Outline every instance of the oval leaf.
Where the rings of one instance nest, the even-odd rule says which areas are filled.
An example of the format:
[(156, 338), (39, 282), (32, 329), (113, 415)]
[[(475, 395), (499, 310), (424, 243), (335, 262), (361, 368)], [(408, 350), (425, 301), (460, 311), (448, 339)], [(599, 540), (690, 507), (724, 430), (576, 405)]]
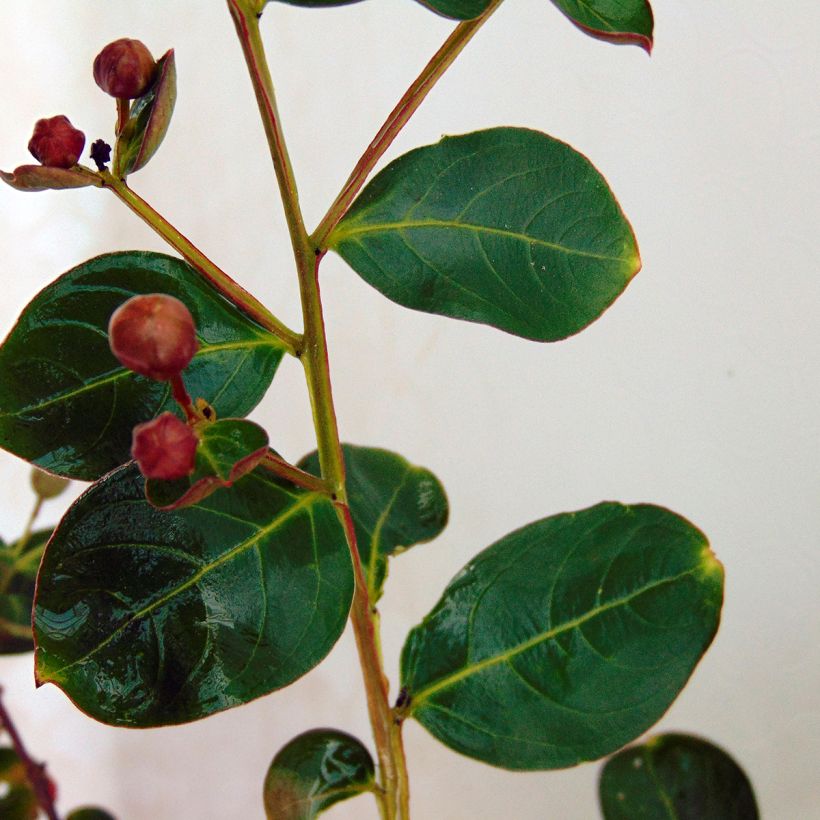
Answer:
[(365, 189), (329, 238), (329, 244), (369, 283), (395, 302), (415, 309), (486, 324), (533, 340), (554, 341), (575, 334), (595, 319), (615, 300), (641, 266), (632, 230), (603, 178), (585, 157), (563, 143), (533, 130), (499, 128), (445, 139), (435, 145), (416, 149), (388, 165)]
[(335, 803), (374, 789), (375, 783), (375, 769), (370, 753), (358, 739), (346, 733), (331, 729), (316, 729), (299, 735), (282, 748), (273, 759), (265, 779), (263, 797), (268, 820), (312, 820)]
[(441, 741), (457, 751), (494, 765), (512, 769), (553, 769), (600, 757), (623, 746), (657, 721), (681, 690), (716, 632), (722, 600), (723, 574), (702, 533), (682, 518), (664, 508), (603, 503), (585, 510), (546, 518), (510, 534), (477, 556), (449, 585), (436, 607), (409, 635), (401, 655), (402, 679), (410, 713)]
[(101, 187), (103, 183), (101, 178), (94, 173), (84, 168), (77, 166), (67, 169), (32, 164), (19, 166), (12, 173), (0, 171), (0, 178), (9, 185), (19, 191), (34, 191), (69, 189), (92, 186)]
[(71, 507), (48, 545), (38, 577), (35, 605), (35, 664), (38, 683), (56, 682), (85, 713), (108, 724), (123, 726), (153, 726), (191, 721), (246, 702), (291, 683), (321, 661), (344, 629), (353, 591), (352, 567), (343, 532), (332, 504), (325, 495), (287, 488), (259, 469), (238, 482), (229, 492), (218, 493), (191, 507), (170, 512), (157, 511), (144, 497), (142, 476), (134, 465), (126, 465), (96, 483)]
[(745, 773), (724, 750), (702, 739), (682, 734), (665, 734), (649, 739), (646, 743), (625, 749), (610, 759), (603, 768), (599, 785), (599, 794), (602, 812), (606, 820), (666, 820), (673, 817), (677, 820), (756, 820), (759, 816), (753, 789)]
[(95, 807), (82, 807), (72, 811), (67, 815), (66, 820), (117, 820), (114, 816), (105, 810)]
[(174, 51), (170, 50), (157, 62), (157, 74), (155, 82), (147, 93), (133, 102), (127, 119), (117, 141), (114, 166), (116, 175), (122, 177), (139, 170), (152, 158), (167, 133), (176, 100), (176, 73)]
[(268, 435), (259, 425), (243, 419), (223, 419), (196, 427), (198, 438), (194, 471), (187, 477), (172, 481), (150, 479), (145, 482), (146, 496), (151, 504), (161, 509), (172, 509), (191, 505), (205, 498), (218, 489), (228, 487), (255, 468), (264, 457), (268, 449)]
[(645, 0), (551, 0), (577, 27), (595, 38), (615, 43), (636, 44), (651, 53), (653, 43), (653, 15), (649, 2)]
[(279, 0), (279, 2), (283, 2), (290, 5), (313, 8), (320, 8), (338, 6), (349, 5), (354, 3), (361, 2), (361, 0)]
[(132, 428), (166, 410), (178, 410), (167, 383), (154, 382), (122, 367), (109, 350), (107, 331), (109, 317), (118, 306), (135, 294), (165, 292), (182, 300), (193, 313), (200, 347), (184, 377), (191, 396), (204, 398), (220, 417), (245, 416), (265, 394), (284, 352), (280, 341), (248, 318), (210, 286), (184, 261), (159, 253), (135, 251), (102, 255), (74, 268), (41, 291), (27, 307), (0, 349), (0, 446), (52, 472), (72, 478), (93, 480), (130, 459)]
[[(379, 600), (387, 573), (387, 558), (412, 546), (431, 540), (439, 535), (447, 523), (449, 510), (446, 494), (439, 480), (426, 468), (414, 466), (401, 456), (386, 450), (344, 444), (342, 448), (345, 461), (348, 498), (356, 532), (359, 551), (367, 580), (371, 603)], [(319, 475), (318, 453), (314, 451), (299, 462), (300, 469)]]
[(453, 19), (464, 20), (474, 19), (482, 14), (491, 4), (492, 0), (417, 0), (423, 5), (440, 15)]
[(35, 820), (39, 815), (39, 806), (37, 798), (29, 782), (24, 765), (12, 748), (2, 747), (0, 751), (0, 816), (5, 820)]
[(34, 532), (23, 544), (19, 541), (9, 546), (0, 545), (0, 654), (27, 652), (33, 650), (33, 640), (31, 626), (32, 607), (36, 576), (41, 557), (45, 546), (52, 533), (52, 528)]

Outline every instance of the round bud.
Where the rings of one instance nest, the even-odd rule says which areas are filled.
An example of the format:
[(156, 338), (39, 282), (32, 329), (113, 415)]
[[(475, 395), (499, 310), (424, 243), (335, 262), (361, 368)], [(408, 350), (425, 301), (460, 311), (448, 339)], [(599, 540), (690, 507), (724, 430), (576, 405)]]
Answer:
[(144, 95), (153, 83), (157, 64), (150, 52), (142, 42), (128, 38), (122, 38), (107, 45), (94, 59), (93, 72), (95, 81), (102, 90), (113, 97), (131, 99)]
[(190, 427), (169, 411), (150, 421), (134, 427), (131, 452), (138, 465), (140, 470), (146, 478), (168, 480), (179, 479), (191, 473), (194, 468), (197, 438)]
[(68, 479), (48, 473), (35, 467), (31, 470), (30, 480), (32, 488), (39, 497), (43, 499), (51, 499), (60, 496), (70, 483)]
[(85, 136), (83, 132), (73, 127), (68, 118), (62, 115), (41, 119), (36, 122), (33, 135), (28, 144), (29, 151), (43, 166), (67, 169), (76, 164), (81, 156), (85, 143)]
[(176, 298), (163, 294), (149, 294), (131, 297), (112, 314), (109, 324), (109, 342), (112, 352), (124, 366), (140, 374), (159, 381), (168, 381), (182, 372), (192, 359), (197, 349), (194, 321), (187, 307)]

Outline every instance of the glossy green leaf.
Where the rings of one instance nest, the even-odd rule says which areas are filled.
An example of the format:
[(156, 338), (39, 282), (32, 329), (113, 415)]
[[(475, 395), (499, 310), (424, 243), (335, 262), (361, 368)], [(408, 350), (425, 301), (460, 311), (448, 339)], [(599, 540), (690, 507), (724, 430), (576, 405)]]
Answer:
[(423, 5), (435, 12), (441, 15), (452, 19), (463, 20), (473, 19), (481, 15), (487, 8), (491, 4), (491, 0), (417, 0)]
[(152, 158), (167, 133), (176, 100), (176, 73), (174, 51), (170, 50), (157, 61), (156, 80), (146, 94), (138, 98), (132, 103), (127, 120), (117, 141), (114, 163), (115, 174), (119, 177), (138, 171)]
[(606, 755), (638, 736), (660, 718), (683, 687), (717, 630), (723, 590), (723, 573), (703, 534), (683, 518), (657, 506), (603, 503), (582, 511), (552, 516), (519, 529), (483, 551), (455, 577), (432, 612), (409, 635), (402, 652), (401, 669), (406, 710), (442, 742), (459, 752), (494, 765), (512, 769), (548, 769), (565, 767)]
[(0, 654), (8, 654), (32, 651), (33, 647), (31, 624), (32, 606), (36, 575), (44, 547), (52, 533), (52, 529), (44, 529), (33, 533), (25, 542), (16, 542), (8, 546), (0, 544)]
[(268, 435), (258, 424), (242, 419), (223, 419), (196, 427), (198, 439), (194, 472), (187, 477), (172, 481), (151, 479), (146, 481), (146, 495), (151, 504), (162, 509), (173, 509), (197, 503), (218, 489), (228, 487), (255, 468), (264, 457), (268, 449)]
[[(438, 536), (446, 525), (449, 513), (447, 497), (439, 480), (426, 468), (414, 466), (401, 456), (386, 450), (344, 444), (343, 449), (346, 468), (348, 498), (356, 531), (358, 547), (367, 579), (371, 602), (379, 599), (387, 572), (387, 558), (417, 544), (429, 541)], [(318, 453), (312, 452), (298, 464), (304, 471), (319, 475)]]
[(118, 726), (153, 726), (191, 721), (246, 702), (293, 682), (325, 658), (344, 628), (353, 592), (352, 568), (344, 536), (333, 506), (326, 496), (282, 485), (260, 468), (239, 481), (229, 492), (215, 493), (196, 505), (169, 512), (157, 511), (144, 497), (142, 476), (134, 465), (126, 465), (95, 484), (70, 508), (44, 553), (35, 600), (35, 662), (37, 683), (53, 682), (63, 689), (80, 709), (98, 720)]
[(210, 402), (219, 417), (244, 416), (257, 404), (267, 390), (284, 351), (279, 340), (249, 319), (200, 278), (184, 261), (158, 253), (136, 251), (101, 255), (73, 269), (42, 290), (27, 307), (0, 349), (0, 446), (52, 472), (86, 481), (95, 479), (130, 459), (132, 428), (166, 410), (178, 410), (167, 383), (155, 382), (124, 369), (109, 350), (107, 331), (109, 317), (118, 306), (135, 294), (165, 292), (182, 300), (193, 313), (200, 347), (184, 378), (190, 394)]
[(409, 152), (389, 165), (368, 185), (329, 238), (329, 244), (370, 284), (395, 302), (414, 309), (487, 324), (529, 339), (551, 342), (577, 333), (601, 314), (623, 290), (641, 266), (632, 230), (603, 178), (586, 158), (565, 144), (536, 131), (514, 128), (498, 128), (455, 137)]
[(331, 729), (315, 729), (302, 734), (292, 740), (276, 754), (266, 775), (263, 794), (266, 813), (269, 820), (312, 820), (335, 803), (374, 789), (375, 781), (374, 763), (369, 752), (359, 740), (349, 734)]
[(4, 747), (0, 749), (0, 816), (5, 820), (35, 820), (39, 815), (38, 802), (36, 796), (29, 783), (24, 766), (12, 748)]
[(664, 734), (622, 751), (608, 760), (602, 771), (599, 786), (600, 803), (605, 820), (734, 820), (756, 820), (759, 816), (753, 789), (745, 773), (725, 751), (703, 739), (681, 734)]
[(117, 820), (114, 816), (105, 810), (95, 807), (82, 807), (72, 811), (67, 815), (66, 820)]
[(611, 42), (638, 45), (650, 53), (653, 45), (653, 14), (649, 3), (645, 0), (551, 0), (576, 26), (586, 33), (596, 38)]

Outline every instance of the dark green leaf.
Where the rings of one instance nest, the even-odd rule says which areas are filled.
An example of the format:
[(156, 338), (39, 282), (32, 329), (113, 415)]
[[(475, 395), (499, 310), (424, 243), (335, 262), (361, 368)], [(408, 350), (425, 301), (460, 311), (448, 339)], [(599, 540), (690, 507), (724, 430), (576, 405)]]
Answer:
[(576, 26), (596, 38), (616, 43), (635, 44), (650, 52), (653, 44), (653, 17), (651, 8), (647, 0), (551, 0)]
[(128, 118), (117, 141), (114, 164), (115, 174), (119, 177), (138, 171), (147, 164), (161, 144), (169, 126), (176, 100), (176, 73), (174, 53), (171, 49), (158, 60), (156, 80), (148, 92), (134, 101), (131, 107)]
[(423, 5), (435, 12), (441, 15), (452, 19), (465, 20), (473, 19), (481, 15), (487, 9), (493, 0), (417, 0)]
[(599, 787), (599, 794), (603, 815), (608, 820), (757, 820), (759, 815), (752, 786), (744, 772), (726, 752), (705, 740), (681, 734), (667, 734), (654, 737), (642, 744), (623, 750), (608, 761), (602, 771)]
[(44, 547), (52, 532), (51, 528), (32, 533), (28, 540), (22, 543), (18, 541), (9, 546), (0, 545), (0, 654), (27, 652), (33, 650), (33, 641), (31, 627), (32, 606), (36, 575)]
[(441, 140), (438, 144), (411, 151), (385, 168), (365, 189), (329, 238), (329, 244), (368, 282), (390, 299), (411, 308), (487, 324), (533, 340), (554, 341), (575, 334), (595, 319), (615, 300), (641, 266), (632, 230), (603, 178), (585, 157), (563, 143), (533, 130), (499, 128)]
[[(427, 469), (414, 466), (401, 456), (386, 450), (344, 444), (343, 449), (346, 468), (348, 497), (356, 532), (359, 550), (367, 579), (371, 602), (379, 599), (387, 572), (387, 558), (414, 545), (431, 540), (440, 534), (447, 522), (449, 510), (445, 492), (439, 480)], [(299, 465), (304, 471), (319, 474), (318, 454), (314, 452), (302, 459)]]
[(217, 293), (186, 262), (161, 254), (139, 251), (102, 255), (71, 270), (43, 290), (27, 307), (0, 349), (0, 446), (52, 472), (74, 478), (92, 481), (130, 458), (132, 427), (165, 411), (177, 409), (168, 384), (152, 381), (123, 368), (109, 350), (107, 328), (110, 315), (119, 305), (135, 294), (165, 292), (182, 300), (192, 312), (197, 326), (199, 351), (184, 375), (189, 392), (210, 402), (219, 417), (244, 416), (257, 404), (267, 389), (284, 352), (280, 341), (255, 323)]
[(218, 489), (230, 486), (257, 466), (268, 451), (268, 437), (263, 428), (252, 422), (241, 419), (224, 419), (198, 426), (196, 430), (199, 440), (197, 447), (194, 473), (184, 478), (174, 481), (156, 480), (146, 480), (146, 495), (151, 504), (162, 509), (169, 509), (189, 506), (200, 501)]
[(117, 820), (114, 816), (108, 812), (102, 809), (94, 807), (83, 807), (74, 810), (67, 815), (66, 820)]
[(716, 632), (722, 600), (723, 572), (702, 533), (678, 515), (657, 506), (604, 503), (585, 510), (546, 518), (510, 534), (478, 555), (450, 584), (434, 609), (409, 635), (401, 657), (402, 678), (410, 713), (441, 741), (457, 751), (498, 766), (513, 769), (548, 769), (565, 767), (606, 755), (633, 739), (658, 720), (683, 687)]
[(343, 732), (331, 729), (316, 729), (299, 735), (282, 748), (273, 759), (266, 776), (264, 787), (264, 803), (268, 820), (312, 820), (335, 803), (374, 789), (375, 780), (374, 763), (368, 751), (358, 739)]
[(157, 511), (144, 497), (142, 477), (135, 466), (127, 465), (96, 483), (72, 506), (57, 529), (44, 555), (35, 600), (36, 677), (39, 683), (52, 682), (64, 689), (78, 707), (100, 721), (119, 726), (153, 726), (194, 720), (246, 702), (291, 683), (322, 660), (342, 633), (352, 597), (353, 579), (349, 553), (334, 507), (326, 496), (281, 485), (260, 468), (239, 481), (229, 492), (216, 493), (194, 506), (169, 512)]
[(24, 766), (13, 749), (5, 747), (0, 749), (0, 816), (5, 820), (36, 820), (39, 813), (38, 802), (36, 796), (29, 783)]

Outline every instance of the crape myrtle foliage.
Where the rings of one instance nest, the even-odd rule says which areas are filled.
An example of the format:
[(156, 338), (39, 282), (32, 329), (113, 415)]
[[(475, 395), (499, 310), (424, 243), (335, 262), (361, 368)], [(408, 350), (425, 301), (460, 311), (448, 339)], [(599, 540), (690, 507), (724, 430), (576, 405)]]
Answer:
[[(94, 60), (93, 80), (118, 106), (114, 138), (92, 143), (93, 169), (79, 162), (86, 138), (62, 115), (38, 122), (30, 147), (38, 162), (0, 175), (18, 190), (95, 187), (111, 191), (169, 242), (178, 256), (136, 251), (109, 253), (77, 265), (34, 297), (0, 348), (0, 445), (56, 476), (93, 482), (53, 532), (31, 534), (8, 553), (0, 627), (26, 632), (21, 612), (33, 611), (33, 630), (3, 651), (35, 648), (36, 681), (56, 683), (88, 715), (115, 726), (148, 727), (197, 720), (287, 686), (320, 662), (335, 644), (350, 614), (358, 636), (379, 765), (361, 740), (334, 729), (310, 729), (276, 754), (264, 783), (264, 804), (270, 818), (311, 818), (342, 799), (373, 792), (385, 817), (407, 817), (406, 789), (388, 769), (403, 766), (400, 726), (412, 717), (449, 748), (487, 763), (516, 771), (560, 768), (612, 754), (653, 726), (675, 699), (716, 634), (723, 597), (723, 570), (698, 527), (660, 505), (608, 502), (528, 523), (483, 550), (447, 585), (437, 605), (406, 637), (396, 704), (379, 713), (380, 666), (367, 659), (390, 557), (439, 535), (448, 520), (448, 500), (438, 477), (397, 454), (369, 446), (340, 445), (333, 415), (318, 293), (304, 274), (304, 261), (334, 249), (368, 283), (401, 306), (490, 326), (523, 338), (552, 343), (579, 332), (612, 305), (642, 265), (632, 228), (602, 175), (587, 158), (554, 137), (527, 129), (502, 126), (442, 140), (400, 156), (363, 184), (389, 142), (365, 155), (356, 185), (342, 192), (315, 233), (308, 236), (285, 185), (281, 185), (301, 278), (305, 331), (294, 333), (155, 213), (126, 180), (153, 157), (168, 130), (177, 93), (173, 50), (156, 60), (143, 43), (125, 37), (106, 46)], [(293, 465), (270, 448), (267, 432), (245, 418), (265, 394), (284, 354), (304, 359), (319, 448)], [(552, 0), (581, 31), (606, 41), (652, 47), (652, 13), (646, 0)], [(672, 747), (661, 765), (676, 784), (681, 764), (719, 816), (753, 817), (718, 813), (737, 797), (738, 770), (707, 744), (670, 736), (643, 755)], [(601, 778), (603, 815), (661, 817), (615, 756)], [(500, 0), (424, 0), (432, 11), (461, 22), (439, 54), (456, 54)], [(259, 46), (249, 34), (267, 2), (228, 0), (246, 56)], [(418, 82), (416, 105), (441, 70), (434, 58)], [(23, 596), (12, 619), (6, 598), (16, 582)], [(344, 5), (343, 0), (287, 0), (305, 7)], [(253, 68), (248, 61), (259, 100), (271, 93)], [(271, 140), (280, 178), (290, 170)], [(40, 563), (35, 589), (29, 547)]]

